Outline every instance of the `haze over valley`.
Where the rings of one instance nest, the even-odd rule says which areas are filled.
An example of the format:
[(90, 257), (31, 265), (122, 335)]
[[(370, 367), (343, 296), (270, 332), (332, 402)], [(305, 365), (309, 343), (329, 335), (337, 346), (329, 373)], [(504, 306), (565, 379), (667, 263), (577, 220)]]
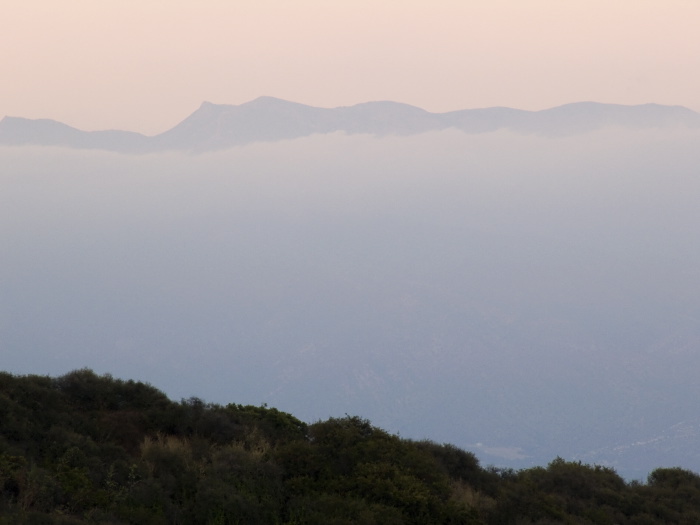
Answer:
[(697, 241), (700, 195), (698, 114), (678, 106), (573, 104), (535, 113), (503, 108), (437, 114), (390, 102), (324, 110), (267, 97), (237, 106), (206, 104), (176, 128), (153, 137), (127, 132), (82, 132), (58, 123), (5, 118), (0, 124), (0, 352), (5, 371), (58, 375), (81, 367), (151, 382), (175, 399), (194, 395), (216, 403), (270, 404), (308, 421), (355, 413), (401, 436), (448, 442), (475, 452), (484, 464), (519, 467), (545, 463), (557, 456), (613, 466), (624, 476), (639, 479), (655, 467), (677, 465), (700, 471), (700, 417), (697, 412), (700, 329), (700, 246)]

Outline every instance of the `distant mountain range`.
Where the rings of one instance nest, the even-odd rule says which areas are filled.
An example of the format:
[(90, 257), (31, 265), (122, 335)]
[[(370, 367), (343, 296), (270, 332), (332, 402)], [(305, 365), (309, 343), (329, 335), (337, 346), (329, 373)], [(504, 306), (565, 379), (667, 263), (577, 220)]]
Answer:
[(409, 135), (452, 128), (468, 133), (485, 133), (504, 129), (519, 133), (558, 136), (574, 135), (607, 127), (654, 128), (676, 126), (700, 128), (700, 114), (684, 107), (649, 104), (632, 106), (586, 102), (578, 102), (540, 111), (528, 111), (502, 107), (462, 110), (443, 113), (432, 113), (413, 106), (389, 101), (371, 102), (331, 109), (314, 107), (270, 97), (261, 97), (240, 105), (221, 105), (205, 102), (192, 114), (170, 130), (154, 136), (148, 136), (133, 132), (114, 130), (86, 132), (50, 119), (29, 119), (7, 116), (0, 123), (0, 145), (35, 145), (104, 150), (128, 153), (142, 153), (173, 150), (200, 152), (218, 150), (255, 142), (268, 142), (338, 132), (350, 134), (393, 135)]

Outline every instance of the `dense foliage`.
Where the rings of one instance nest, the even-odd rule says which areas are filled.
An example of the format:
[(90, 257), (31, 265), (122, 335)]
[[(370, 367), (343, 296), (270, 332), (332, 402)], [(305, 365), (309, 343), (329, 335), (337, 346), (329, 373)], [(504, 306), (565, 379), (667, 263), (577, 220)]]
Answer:
[(208, 404), (196, 398), (174, 402), (150, 385), (95, 375), (91, 370), (78, 370), (58, 378), (0, 373), (0, 524), (353, 524), (519, 524), (590, 523), (611, 524), (700, 523), (700, 475), (678, 468), (654, 470), (646, 484), (626, 482), (611, 469), (555, 459), (550, 465), (516, 472), (481, 468), (473, 454), (449, 445), (406, 440), (389, 434), (358, 417), (334, 418), (309, 425), (275, 408)]

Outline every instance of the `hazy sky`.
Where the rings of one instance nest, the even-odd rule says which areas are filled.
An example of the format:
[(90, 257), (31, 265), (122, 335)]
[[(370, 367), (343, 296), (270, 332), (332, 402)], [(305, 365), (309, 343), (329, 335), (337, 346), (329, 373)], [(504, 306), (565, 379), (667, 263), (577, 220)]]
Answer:
[(700, 3), (696, 0), (340, 0), (66, 0), (8, 0), (3, 2), (0, 41), (0, 115), (52, 118), (86, 130), (117, 128), (156, 134), (176, 124), (206, 100), (217, 103), (239, 104), (265, 94), (325, 108), (387, 98), (437, 111), (500, 105), (534, 110), (580, 100), (631, 104), (651, 102), (683, 105), (700, 111)]

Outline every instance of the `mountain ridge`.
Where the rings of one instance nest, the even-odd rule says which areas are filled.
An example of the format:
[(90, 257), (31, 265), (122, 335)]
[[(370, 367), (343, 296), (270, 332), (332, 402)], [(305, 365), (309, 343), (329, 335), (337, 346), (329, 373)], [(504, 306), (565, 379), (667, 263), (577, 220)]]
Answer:
[(456, 129), (469, 134), (486, 133), (505, 129), (517, 133), (556, 137), (581, 134), (612, 126), (631, 128), (662, 128), (674, 126), (700, 128), (700, 114), (682, 106), (670, 106), (655, 104), (630, 105), (608, 104), (588, 101), (571, 103), (537, 111), (530, 111), (504, 107), (466, 109), (440, 113), (432, 113), (412, 105), (391, 101), (374, 101), (332, 108), (321, 108), (267, 96), (262, 96), (240, 105), (217, 104), (206, 101), (196, 110), (172, 128), (156, 135), (150, 136), (135, 132), (118, 130), (83, 131), (52, 119), (30, 119), (8, 116), (0, 120), (0, 145), (33, 145), (105, 150), (123, 153), (145, 153), (163, 151), (179, 151), (200, 152), (220, 150), (251, 143), (287, 140), (318, 134), (341, 132), (349, 134), (392, 135), (404, 136), (448, 129)]

